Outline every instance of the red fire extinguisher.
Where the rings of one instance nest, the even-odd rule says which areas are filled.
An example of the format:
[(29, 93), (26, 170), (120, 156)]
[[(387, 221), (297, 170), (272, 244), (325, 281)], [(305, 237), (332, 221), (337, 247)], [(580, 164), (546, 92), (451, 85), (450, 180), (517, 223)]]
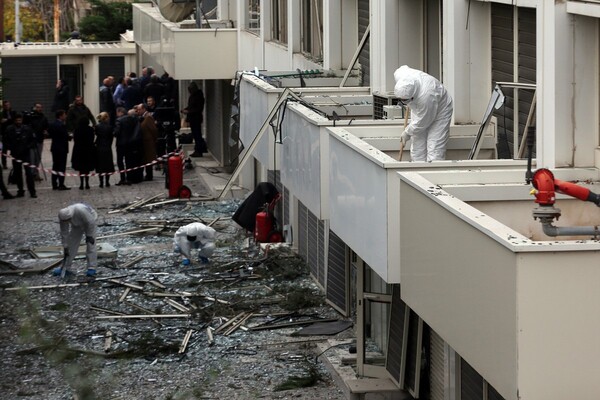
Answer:
[(168, 180), (169, 198), (175, 198), (179, 197), (181, 189), (183, 185), (183, 160), (180, 153), (176, 153), (168, 158), (168, 174), (167, 176)]
[(281, 195), (277, 194), (270, 204), (265, 204), (264, 210), (256, 214), (254, 236), (256, 242), (265, 243), (283, 242), (283, 235), (277, 228), (273, 212), (276, 203), (280, 199)]

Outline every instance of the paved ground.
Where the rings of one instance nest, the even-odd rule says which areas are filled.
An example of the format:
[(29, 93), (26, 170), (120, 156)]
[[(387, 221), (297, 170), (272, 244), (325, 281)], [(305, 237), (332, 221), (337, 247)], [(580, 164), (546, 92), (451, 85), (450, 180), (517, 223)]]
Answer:
[[(212, 398), (242, 399), (255, 398), (344, 399), (342, 395), (320, 363), (315, 364), (321, 377), (315, 387), (275, 392), (274, 387), (289, 375), (303, 375), (307, 361), (315, 359), (312, 338), (305, 344), (274, 346), (270, 344), (295, 340), (288, 337), (295, 329), (248, 334), (239, 331), (229, 337), (217, 336), (215, 346), (208, 347), (201, 327), (189, 322), (196, 333), (185, 358), (169, 353), (123, 360), (81, 356), (65, 364), (51, 357), (57, 353), (30, 352), (32, 348), (62, 338), (69, 347), (101, 351), (106, 329), (114, 331), (117, 350), (131, 341), (148, 340), (148, 332), (153, 333), (153, 344), (179, 344), (188, 326), (173, 321), (158, 329), (152, 321), (123, 322), (117, 321), (99, 323), (89, 311), (90, 304), (116, 309), (123, 287), (97, 284), (84, 288), (0, 293), (0, 384), (1, 398), (72, 399), (75, 392), (80, 394), (79, 399), (189, 399)], [(15, 257), (16, 250), (33, 246), (59, 245), (57, 213), (60, 208), (77, 201), (84, 201), (94, 206), (99, 212), (99, 235), (116, 230), (128, 230), (135, 227), (135, 221), (153, 219), (200, 218), (211, 221), (216, 212), (230, 217), (234, 203), (198, 201), (134, 213), (108, 214), (110, 210), (166, 192), (163, 176), (157, 174), (154, 181), (128, 186), (98, 187), (98, 177), (90, 178), (91, 190), (78, 190), (78, 177), (68, 177), (66, 183), (73, 190), (53, 192), (49, 180), (37, 183), (38, 198), (25, 197), (11, 200), (0, 200), (0, 258)], [(127, 274), (129, 280), (158, 276), (171, 290), (217, 290), (199, 283), (203, 277), (199, 272), (181, 273), (179, 261), (173, 257), (169, 237), (140, 236), (120, 236), (110, 240), (119, 250), (119, 263), (144, 253), (145, 260), (125, 270), (99, 263), (99, 277)], [(184, 182), (197, 196), (212, 197), (229, 178), (209, 156), (195, 160), (196, 168), (184, 172)], [(56, 284), (56, 279), (47, 273), (22, 276), (0, 276), (0, 287), (30, 286)], [(223, 261), (236, 255), (225, 249), (240, 241), (239, 228), (224, 223), (218, 232)], [(305, 312), (336, 318), (330, 307), (322, 306)], [(319, 297), (318, 290), (308, 277), (303, 283)], [(73, 265), (80, 277), (85, 269), (83, 260)], [(47, 167), (51, 166), (49, 151), (45, 149), (42, 163)], [(149, 308), (156, 306), (157, 302), (146, 299)], [(238, 257), (257, 257), (242, 251)], [(275, 287), (281, 284), (270, 280), (269, 286)], [(131, 301), (142, 302), (137, 293)], [(347, 330), (344, 337), (352, 337), (352, 330)], [(15, 185), (9, 185), (9, 191), (16, 193)], [(93, 387), (95, 395), (85, 391)]]

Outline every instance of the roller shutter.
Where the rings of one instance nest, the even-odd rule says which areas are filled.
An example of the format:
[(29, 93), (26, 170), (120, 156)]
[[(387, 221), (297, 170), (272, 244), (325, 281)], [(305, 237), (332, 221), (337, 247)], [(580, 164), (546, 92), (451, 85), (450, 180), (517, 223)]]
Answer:
[[(513, 61), (514, 50), (513, 41), (513, 6), (493, 3), (491, 10), (491, 17), (492, 25), (491, 29), (492, 59), (492, 76), (493, 86), (498, 82), (512, 82), (514, 78), (513, 69), (514, 62)], [(511, 158), (513, 128), (513, 104), (514, 98), (511, 90), (505, 90), (504, 93), (506, 97), (503, 107), (494, 112), (498, 122), (498, 158)]]
[(403, 377), (404, 371), (404, 363), (408, 330), (408, 316), (406, 304), (402, 301), (400, 291), (400, 284), (395, 284), (392, 288), (392, 300), (390, 312), (389, 336), (386, 363), (386, 369), (390, 374), (395, 382), (402, 387), (404, 381)]
[(316, 216), (307, 209), (307, 228), (308, 226), (307, 235), (308, 236), (307, 241), (308, 245), (307, 250), (307, 262), (310, 268), (311, 273), (315, 279), (319, 282), (319, 255), (318, 251), (319, 249), (318, 240), (319, 240), (318, 236), (319, 222)]
[(349, 313), (348, 287), (349, 283), (349, 271), (346, 260), (346, 247), (344, 242), (336, 235), (329, 230), (327, 274), (326, 297), (327, 301), (331, 304), (341, 313), (347, 317)]
[(483, 389), (484, 381), (481, 375), (466, 362), (465, 360), (461, 358), (460, 386), (461, 400), (483, 400)]
[(35, 102), (40, 102), (43, 106), (45, 115), (51, 120), (53, 119), (50, 111), (54, 97), (57, 73), (57, 60), (55, 56), (49, 57), (8, 57), (2, 58), (2, 77), (7, 80), (3, 87), (3, 99), (11, 102), (12, 109), (18, 112), (26, 111), (30, 111)]
[(308, 211), (307, 207), (300, 202), (298, 202), (298, 232), (296, 236), (297, 240), (298, 253), (302, 259), (306, 262), (308, 261), (307, 255), (308, 243), (308, 221), (307, 217)]
[(103, 79), (108, 76), (112, 76), (116, 79), (120, 78), (125, 76), (124, 56), (100, 56), (99, 59), (99, 82), (101, 86)]
[[(362, 86), (370, 86), (370, 40), (367, 40), (359, 56), (359, 62), (361, 66), (361, 78)], [(361, 40), (369, 24), (370, 20), (369, 0), (358, 0), (358, 43)]]
[(445, 378), (445, 360), (444, 341), (437, 333), (430, 329), (430, 396), (431, 400), (445, 400), (444, 396)]
[[(536, 14), (535, 9), (519, 7), (517, 14), (518, 37), (516, 45), (514, 41), (514, 6), (492, 3), (492, 80), (494, 85), (498, 82), (510, 82), (517, 81), (521, 83), (535, 83), (536, 75)], [(498, 120), (498, 153), (500, 158), (513, 158), (514, 154), (514, 117), (515, 97), (512, 89), (505, 89), (504, 92), (506, 99), (503, 107), (494, 113)], [(520, 90), (518, 107), (519, 139), (523, 132), (533, 97), (533, 90)], [(514, 56), (515, 48), (518, 49), (518, 59), (517, 77), (514, 72)]]

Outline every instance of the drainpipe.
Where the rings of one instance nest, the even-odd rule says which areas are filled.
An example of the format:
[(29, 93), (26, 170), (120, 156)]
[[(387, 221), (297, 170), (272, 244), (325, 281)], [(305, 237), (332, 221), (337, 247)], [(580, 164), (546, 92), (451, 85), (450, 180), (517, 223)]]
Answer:
[(539, 205), (533, 211), (533, 216), (534, 220), (539, 219), (542, 224), (543, 231), (548, 236), (554, 237), (559, 236), (592, 236), (596, 238), (600, 236), (600, 228), (595, 226), (556, 227), (552, 224), (555, 219), (559, 219), (561, 212), (559, 208), (554, 207), (556, 192), (568, 195), (583, 201), (588, 201), (600, 206), (600, 195), (596, 194), (585, 188), (576, 184), (555, 179), (551, 171), (547, 169), (538, 169), (533, 175), (532, 182), (534, 189), (530, 192), (536, 197), (535, 202)]

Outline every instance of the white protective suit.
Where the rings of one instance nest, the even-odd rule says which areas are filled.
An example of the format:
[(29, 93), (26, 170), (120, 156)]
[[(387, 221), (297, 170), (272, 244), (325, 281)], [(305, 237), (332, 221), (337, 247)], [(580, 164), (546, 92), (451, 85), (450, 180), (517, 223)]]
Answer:
[(404, 131), (411, 139), (411, 161), (427, 161), (444, 160), (449, 136), (449, 130), (453, 109), (453, 102), (451, 96), (437, 79), (421, 71), (403, 65), (394, 72), (394, 76), (396, 83), (394, 90), (395, 96), (404, 100), (411, 110), (411, 121)]
[[(191, 260), (191, 249), (194, 248), (199, 249), (198, 256), (207, 258), (212, 255), (216, 247), (214, 241), (216, 233), (214, 229), (203, 224), (195, 222), (181, 227), (175, 232), (174, 239), (175, 251), (181, 253), (186, 259)], [(195, 241), (189, 241), (187, 237), (196, 237)]]
[(77, 254), (82, 239), (85, 235), (86, 241), (86, 251), (87, 265), (88, 269), (95, 269), (97, 265), (96, 236), (97, 224), (96, 226), (97, 215), (96, 211), (89, 205), (82, 203), (76, 203), (60, 210), (58, 215), (60, 224), (60, 230), (63, 247), (69, 250), (69, 254), (65, 261), (64, 267), (69, 268)]

